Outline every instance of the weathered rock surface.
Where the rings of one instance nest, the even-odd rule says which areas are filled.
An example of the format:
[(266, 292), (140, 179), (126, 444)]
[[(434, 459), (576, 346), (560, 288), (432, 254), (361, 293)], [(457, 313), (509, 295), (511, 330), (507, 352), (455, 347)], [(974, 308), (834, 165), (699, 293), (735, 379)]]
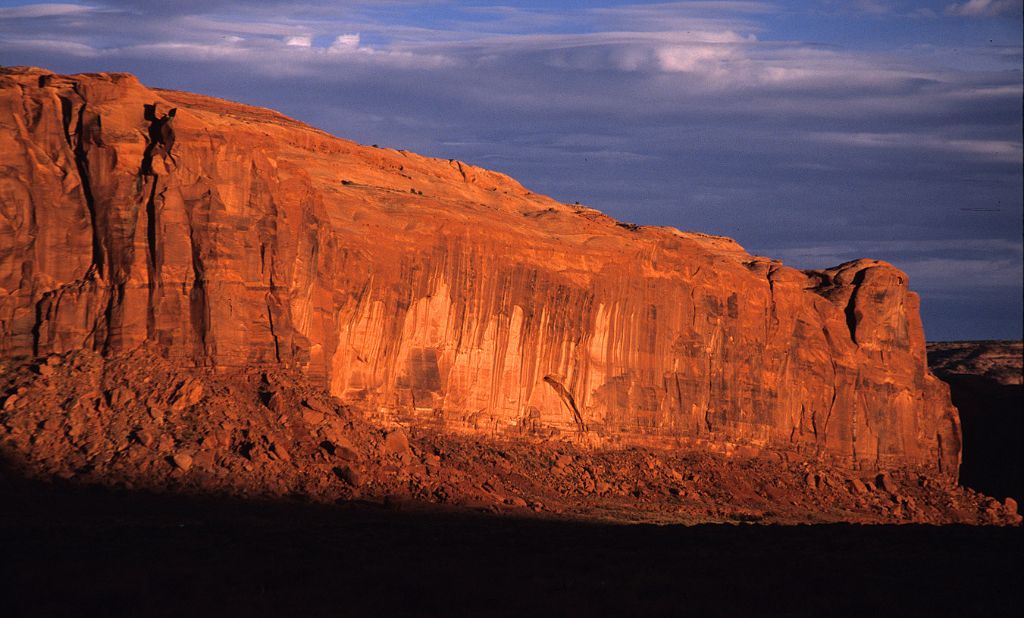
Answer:
[[(882, 261), (858, 260), (824, 271), (799, 271), (747, 253), (732, 240), (670, 229), (626, 226), (588, 208), (568, 206), (535, 194), (503, 175), (455, 161), (433, 160), (402, 151), (364, 147), (320, 132), (273, 112), (191, 94), (146, 88), (127, 74), (57, 76), (38, 69), (4, 69), (0, 82), (0, 356), (17, 360), (87, 348), (112, 357), (146, 345), (174, 364), (227, 369), (277, 365), (296, 368), (326, 384), (332, 394), (388, 421), (496, 436), (573, 436), (587, 443), (678, 446), (743, 455), (772, 450), (822, 457), (846, 467), (875, 471), (904, 465), (955, 478), (960, 454), (959, 422), (946, 387), (927, 370), (917, 299), (903, 273)], [(268, 456), (288, 457), (268, 445)]]

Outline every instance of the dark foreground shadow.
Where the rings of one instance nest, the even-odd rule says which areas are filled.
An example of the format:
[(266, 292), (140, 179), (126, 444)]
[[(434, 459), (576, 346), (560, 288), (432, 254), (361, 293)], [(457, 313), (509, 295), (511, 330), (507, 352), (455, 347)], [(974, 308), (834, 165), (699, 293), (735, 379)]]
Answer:
[(503, 517), (482, 514), (385, 508), (363, 504), (331, 507), (290, 502), (260, 502), (211, 497), (163, 495), (15, 480), (0, 484), (0, 588), (5, 616), (118, 616), (477, 615), (920, 616), (1015, 615), (1021, 606), (1021, 529), (963, 527), (765, 526), (621, 526)]
[(963, 461), (960, 472), (961, 484), (1001, 499), (1010, 496), (1024, 505), (1024, 416), (1024, 388), (1020, 385), (1004, 385), (983, 376), (953, 374), (942, 377), (950, 385), (952, 402), (959, 408), (963, 438)]

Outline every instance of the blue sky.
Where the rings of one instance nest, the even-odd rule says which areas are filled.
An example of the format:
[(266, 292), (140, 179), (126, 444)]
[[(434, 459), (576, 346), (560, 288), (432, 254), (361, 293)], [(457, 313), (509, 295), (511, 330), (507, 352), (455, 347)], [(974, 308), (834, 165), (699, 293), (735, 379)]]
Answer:
[(909, 273), (912, 287), (922, 294), (926, 335), (930, 340), (1022, 337), (1022, 8), (1020, 0), (909, 2), (893, 0), (630, 2), (263, 1), (259, 0), (103, 1), (32, 4), (0, 0), (0, 64), (36, 64), (58, 72), (131, 71), (149, 85), (190, 90), (270, 107), (346, 138), (464, 160), (508, 173), (532, 189), (568, 202), (580, 201), (623, 220), (733, 236), (751, 253), (775, 257), (800, 268), (822, 268), (858, 257), (885, 258)]

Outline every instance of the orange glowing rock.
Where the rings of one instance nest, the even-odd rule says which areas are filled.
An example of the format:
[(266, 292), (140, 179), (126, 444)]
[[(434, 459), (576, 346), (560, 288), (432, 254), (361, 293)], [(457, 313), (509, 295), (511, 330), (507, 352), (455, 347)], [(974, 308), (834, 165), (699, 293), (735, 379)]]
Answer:
[(0, 355), (17, 359), (86, 347), (112, 356), (147, 344), (175, 363), (224, 367), (280, 364), (300, 368), (345, 401), (358, 403), (380, 418), (486, 435), (563, 436), (591, 443), (700, 448), (724, 453), (798, 452), (820, 456), (843, 466), (874, 470), (910, 464), (955, 478), (961, 453), (958, 419), (945, 386), (928, 372), (917, 296), (903, 273), (885, 262), (861, 259), (825, 271), (799, 271), (767, 258), (751, 256), (730, 239), (670, 229), (624, 225), (590, 208), (566, 205), (533, 193), (501, 174), (456, 161), (356, 145), (270, 111), (198, 95), (148, 88), (127, 74), (55, 75), (39, 69), (3, 69), (0, 83)]

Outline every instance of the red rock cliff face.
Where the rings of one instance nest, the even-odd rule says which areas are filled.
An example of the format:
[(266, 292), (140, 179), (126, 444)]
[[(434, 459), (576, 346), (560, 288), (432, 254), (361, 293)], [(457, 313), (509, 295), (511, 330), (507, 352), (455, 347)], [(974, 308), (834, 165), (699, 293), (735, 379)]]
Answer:
[(146, 88), (125, 74), (59, 76), (35, 69), (9, 69), (0, 74), (0, 354), (14, 358), (87, 347), (114, 355), (145, 344), (182, 363), (226, 367), (270, 363), (294, 365), (324, 379), (332, 393), (388, 419), (442, 425), (452, 430), (496, 434), (577, 436), (591, 442), (692, 446), (721, 451), (797, 451), (868, 469), (912, 465), (955, 477), (959, 463), (959, 424), (945, 387), (927, 371), (917, 298), (903, 273), (882, 261), (860, 260), (823, 271), (799, 271), (747, 253), (732, 240), (670, 229), (627, 227), (591, 209), (568, 206), (528, 191), (508, 177), (456, 161), (428, 159), (408, 152), (359, 146), (264, 110), (190, 94)]

